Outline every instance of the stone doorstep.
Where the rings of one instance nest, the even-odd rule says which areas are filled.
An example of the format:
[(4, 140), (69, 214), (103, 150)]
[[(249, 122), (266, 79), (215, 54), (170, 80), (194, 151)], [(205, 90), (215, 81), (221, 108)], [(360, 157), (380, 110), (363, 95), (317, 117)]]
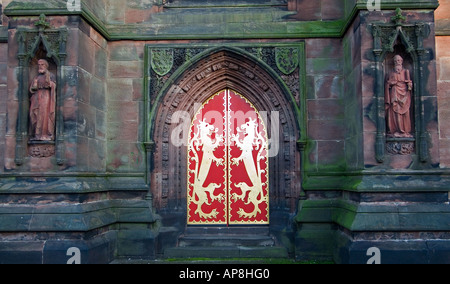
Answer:
[(234, 226), (226, 227), (216, 227), (210, 226), (212, 227), (204, 226), (188, 226), (185, 231), (185, 235), (210, 235), (214, 236), (221, 235), (261, 235), (269, 236), (270, 232), (268, 226), (240, 226), (232, 227)]
[(164, 258), (168, 259), (173, 258), (187, 259), (192, 258), (209, 258), (216, 259), (239, 258), (282, 258), (286, 259), (289, 258), (288, 253), (286, 248), (282, 247), (255, 247), (235, 246), (230, 247), (183, 247), (169, 248), (165, 250), (164, 254)]
[(289, 258), (287, 249), (276, 245), (275, 238), (270, 233), (268, 227), (193, 227), (187, 227), (184, 234), (179, 237), (178, 242), (178, 246), (174, 248), (169, 248), (164, 251), (165, 258), (264, 258)]
[(178, 247), (228, 247), (226, 246), (233, 247), (243, 246), (254, 247), (271, 247), (275, 246), (275, 241), (274, 237), (270, 235), (269, 228), (265, 226), (261, 227), (248, 227), (187, 227), (183, 235), (178, 238)]
[(274, 247), (275, 243), (274, 239), (270, 236), (250, 235), (245, 236), (243, 235), (215, 235), (217, 236), (209, 235), (186, 235), (180, 237), (178, 247), (225, 247), (230, 246), (235, 247), (239, 246), (260, 247)]
[(187, 7), (191, 6), (196, 7), (203, 7), (226, 6), (233, 6), (237, 5), (246, 6), (287, 6), (286, 1), (276, 0), (265, 1), (257, 0), (236, 0), (232, 1), (228, 0), (197, 0), (183, 1), (176, 0), (170, 2), (172, 3), (168, 3), (164, 6), (169, 8), (174, 7)]

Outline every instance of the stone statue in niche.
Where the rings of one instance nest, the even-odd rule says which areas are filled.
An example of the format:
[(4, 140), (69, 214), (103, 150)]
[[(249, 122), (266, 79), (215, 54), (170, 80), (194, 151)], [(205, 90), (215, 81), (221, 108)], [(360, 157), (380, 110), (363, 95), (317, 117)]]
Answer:
[(399, 55), (394, 56), (394, 69), (386, 76), (385, 91), (385, 105), (387, 125), (387, 136), (391, 138), (413, 138), (412, 129), (411, 112), (412, 98), (413, 82), (411, 78), (409, 70), (403, 67), (403, 58)]
[(32, 80), (30, 88), (31, 97), (30, 108), (30, 121), (31, 125), (30, 134), (31, 136), (30, 141), (55, 141), (55, 123), (56, 101), (56, 76), (49, 71), (49, 65), (48, 61), (44, 59), (40, 59), (38, 62), (38, 75)]

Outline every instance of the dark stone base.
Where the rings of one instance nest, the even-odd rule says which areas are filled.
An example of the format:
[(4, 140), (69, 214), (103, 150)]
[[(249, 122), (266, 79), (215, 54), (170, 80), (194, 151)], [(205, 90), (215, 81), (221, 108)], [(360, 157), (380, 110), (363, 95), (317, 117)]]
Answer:
[(339, 234), (339, 243), (344, 245), (336, 249), (335, 261), (339, 263), (358, 264), (366, 264), (372, 258), (373, 254), (367, 252), (371, 247), (378, 248), (380, 252), (380, 264), (450, 264), (450, 240), (392, 240), (370, 241), (351, 241), (345, 234)]
[[(448, 184), (448, 178), (422, 176), (414, 177), (400, 176), (370, 177), (359, 184), (362, 192), (316, 191), (306, 192), (306, 198), (299, 201), (298, 214), (294, 219), (297, 225), (295, 240), (295, 256), (297, 260), (332, 260), (337, 263), (350, 264), (366, 264), (374, 255), (368, 249), (375, 248), (380, 256), (380, 262), (386, 264), (450, 264), (450, 229), (449, 225), (450, 209), (448, 205), (448, 190), (444, 183)], [(374, 187), (389, 185), (390, 191), (373, 190)], [(420, 180), (431, 187), (424, 189), (420, 188)], [(390, 181), (398, 187), (390, 186)]]
[(89, 240), (57, 240), (29, 241), (8, 241), (0, 242), (0, 264), (73, 264), (75, 255), (70, 249), (73, 248), (79, 250), (79, 256), (80, 264), (107, 264), (117, 259), (125, 258), (130, 259), (155, 259), (155, 243), (153, 233), (149, 230), (126, 230), (122, 231), (110, 231), (106, 233)]
[(221, 247), (179, 247), (167, 249), (164, 256), (166, 258), (178, 258), (182, 259), (197, 258), (209, 258), (216, 259), (239, 258), (281, 258), (285, 259), (288, 258), (287, 250), (282, 247), (240, 247), (236, 246), (228, 247), (229, 246)]
[(334, 224), (325, 224), (303, 224), (297, 232), (295, 239), (295, 258), (299, 261), (309, 261), (313, 260), (324, 261), (331, 261), (333, 258), (333, 250), (336, 245), (335, 238), (336, 233)]
[(251, 257), (266, 258), (288, 258), (293, 256), (294, 252), (294, 243), (295, 231), (292, 225), (293, 215), (287, 211), (271, 208), (270, 218), (271, 222), (269, 226), (232, 226), (228, 227), (224, 226), (211, 226), (207, 227), (197, 226), (186, 226), (186, 209), (182, 208), (178, 210), (168, 210), (158, 212), (161, 222), (161, 226), (158, 231), (158, 235), (155, 241), (156, 250), (155, 255), (156, 258), (191, 258), (195, 257), (214, 258), (247, 258)]
[(63, 264), (72, 263), (71, 258), (76, 255), (68, 250), (71, 248), (77, 248), (79, 251), (79, 256), (80, 264), (102, 264), (111, 262), (114, 258), (114, 249), (116, 241), (116, 232), (110, 232), (90, 240), (59, 240), (37, 241), (6, 241), (0, 243), (0, 264)]
[(298, 233), (296, 240), (296, 260), (331, 260), (339, 264), (367, 264), (374, 255), (369, 249), (374, 248), (378, 249), (380, 254), (380, 264), (450, 264), (450, 239), (436, 239), (426, 240), (410, 239), (360, 240), (356, 241), (351, 239), (348, 235), (338, 230), (331, 229), (327, 230), (327, 225), (311, 225), (307, 230), (303, 230)]
[[(81, 264), (100, 264), (109, 263), (117, 258), (154, 259), (159, 219), (152, 209), (151, 202), (145, 198), (148, 189), (140, 183), (133, 183), (128, 179), (113, 179), (115, 184), (109, 184), (106, 179), (97, 178), (93, 179), (87, 178), (82, 180), (65, 178), (48, 179), (44, 182), (33, 181), (34, 176), (23, 180), (5, 180), (0, 197), (0, 264), (14, 263), (35, 264), (64, 264), (75, 255), (68, 250), (74, 248), (79, 254)], [(125, 182), (127, 187), (121, 187)]]

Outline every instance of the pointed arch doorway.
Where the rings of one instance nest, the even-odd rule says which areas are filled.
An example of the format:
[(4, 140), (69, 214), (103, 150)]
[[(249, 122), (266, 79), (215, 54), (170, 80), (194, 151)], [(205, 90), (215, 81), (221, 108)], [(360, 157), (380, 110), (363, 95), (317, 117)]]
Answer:
[(194, 116), (189, 133), (187, 164), (188, 175), (187, 180), (187, 225), (269, 225), (269, 157), (267, 129), (260, 113), (245, 97), (230, 89), (224, 89), (211, 97), (204, 103)]

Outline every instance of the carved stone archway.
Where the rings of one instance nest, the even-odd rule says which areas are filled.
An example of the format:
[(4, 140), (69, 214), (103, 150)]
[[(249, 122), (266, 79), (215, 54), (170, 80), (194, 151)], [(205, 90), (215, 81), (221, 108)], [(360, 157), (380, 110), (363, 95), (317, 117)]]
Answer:
[[(199, 106), (213, 95), (224, 89), (232, 89), (238, 92), (252, 103), (259, 112), (267, 112), (267, 126), (270, 139), (276, 138), (272, 147), (278, 147), (278, 154), (270, 158), (270, 213), (284, 222), (283, 226), (288, 226), (286, 216), (294, 213), (301, 188), (301, 182), (300, 172), (301, 168), (300, 154), (297, 148), (297, 142), (300, 138), (300, 129), (291, 98), (293, 97), (286, 86), (270, 67), (263, 64), (251, 55), (239, 49), (225, 48), (216, 48), (197, 55), (194, 60), (186, 63), (167, 80), (166, 86), (161, 89), (160, 96), (152, 101), (154, 110), (150, 116), (150, 141), (154, 141), (151, 170), (150, 174), (151, 186), (155, 208), (162, 215), (179, 216), (171, 219), (181, 227), (186, 215), (187, 157), (187, 146), (174, 145), (171, 141), (172, 136), (183, 121), (179, 114), (186, 114), (185, 120), (190, 122)], [(278, 225), (275, 219), (271, 216), (271, 225)], [(187, 138), (188, 130), (184, 136)]]

